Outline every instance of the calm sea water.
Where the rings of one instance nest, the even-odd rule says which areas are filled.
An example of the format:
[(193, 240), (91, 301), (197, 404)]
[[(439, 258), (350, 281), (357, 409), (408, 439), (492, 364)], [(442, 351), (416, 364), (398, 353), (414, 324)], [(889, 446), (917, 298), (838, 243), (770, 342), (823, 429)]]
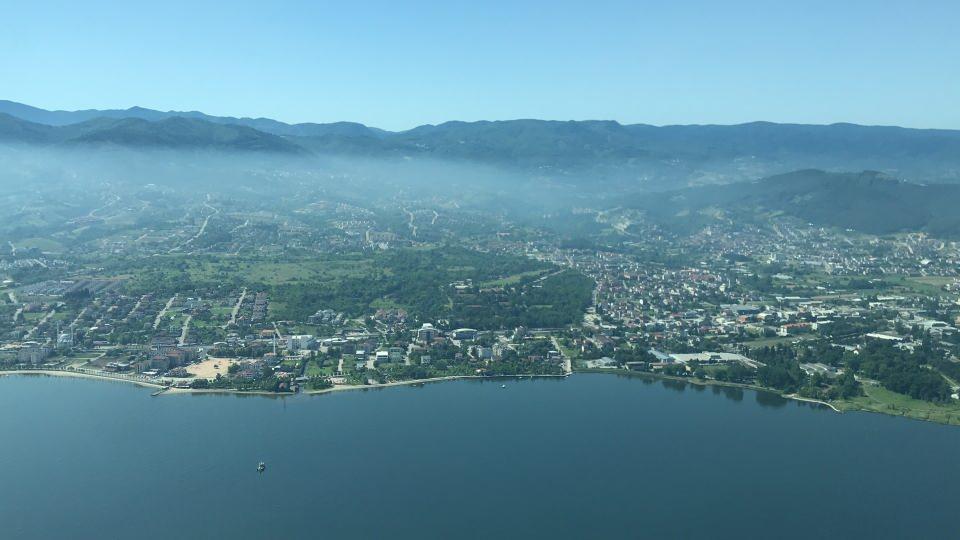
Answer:
[[(0, 534), (2, 538), (515, 538), (924, 538), (956, 536), (960, 494), (960, 429), (866, 413), (841, 414), (751, 391), (703, 388), (602, 375), (577, 375), (565, 380), (490, 382), (456, 382), (286, 399), (216, 395), (150, 396), (151, 391), (122, 383), (32, 376), (0, 377)], [(254, 470), (261, 459), (269, 466), (262, 476)]]

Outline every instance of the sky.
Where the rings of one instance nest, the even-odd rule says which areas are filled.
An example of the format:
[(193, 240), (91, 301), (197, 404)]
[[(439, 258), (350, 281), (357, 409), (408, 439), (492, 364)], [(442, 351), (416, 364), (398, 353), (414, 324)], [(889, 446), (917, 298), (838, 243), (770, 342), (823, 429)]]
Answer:
[(758, 120), (805, 123), (855, 122), (861, 124), (960, 129), (960, 0), (724, 1), (717, 0), (541, 2), (529, 1), (262, 1), (66, 2), (0, 0), (4, 20), (0, 37), (0, 97), (48, 109), (126, 108), (135, 105), (164, 110), (197, 110), (216, 115), (267, 117), (289, 122), (356, 121), (394, 131), (449, 120), (548, 119), (612, 119), (623, 123), (676, 124), (731, 124)]

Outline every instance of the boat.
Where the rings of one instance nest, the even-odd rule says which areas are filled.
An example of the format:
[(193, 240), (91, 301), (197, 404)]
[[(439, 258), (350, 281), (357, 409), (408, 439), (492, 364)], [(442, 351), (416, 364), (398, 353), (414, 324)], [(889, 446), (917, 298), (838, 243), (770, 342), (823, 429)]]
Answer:
[(503, 384), (502, 383), (501, 388), (506, 388), (506, 386), (507, 385)]
[(264, 462), (260, 462), (257, 468), (258, 472), (264, 472), (265, 468), (265, 464)]

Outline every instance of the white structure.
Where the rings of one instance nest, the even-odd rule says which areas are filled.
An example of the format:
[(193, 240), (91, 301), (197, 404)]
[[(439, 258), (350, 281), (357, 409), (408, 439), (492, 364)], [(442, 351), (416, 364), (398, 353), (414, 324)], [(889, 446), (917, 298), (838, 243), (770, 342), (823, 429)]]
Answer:
[(286, 338), (287, 349), (291, 351), (297, 351), (311, 348), (315, 342), (315, 339), (313, 335), (291, 335)]
[(24, 342), (21, 346), (17, 353), (17, 358), (20, 363), (40, 364), (44, 360), (51, 355), (52, 351), (50, 348), (37, 342)]
[(428, 343), (440, 335), (439, 330), (435, 328), (432, 324), (428, 323), (424, 323), (421, 328), (417, 330), (417, 340), (421, 342)]
[(702, 352), (700, 353), (678, 354), (670, 354), (669, 356), (673, 362), (684, 364), (694, 361), (702, 363), (721, 363), (738, 362), (754, 368), (761, 364), (742, 355), (734, 353), (718, 352)]
[(471, 340), (476, 339), (478, 332), (476, 329), (464, 328), (453, 330), (452, 334), (452, 338), (456, 340)]

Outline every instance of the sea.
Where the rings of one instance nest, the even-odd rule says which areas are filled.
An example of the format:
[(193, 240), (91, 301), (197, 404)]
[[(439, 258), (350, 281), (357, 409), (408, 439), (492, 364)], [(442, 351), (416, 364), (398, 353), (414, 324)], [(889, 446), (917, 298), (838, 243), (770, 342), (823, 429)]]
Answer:
[(285, 397), (208, 394), (151, 395), (155, 390), (120, 382), (36, 375), (0, 376), (0, 539), (362, 538), (409, 539), (436, 538), (720, 538), (945, 538), (958, 536), (956, 512), (960, 505), (960, 428), (870, 413), (836, 413), (828, 408), (751, 390), (604, 374), (576, 374), (564, 379), (467, 380)]

